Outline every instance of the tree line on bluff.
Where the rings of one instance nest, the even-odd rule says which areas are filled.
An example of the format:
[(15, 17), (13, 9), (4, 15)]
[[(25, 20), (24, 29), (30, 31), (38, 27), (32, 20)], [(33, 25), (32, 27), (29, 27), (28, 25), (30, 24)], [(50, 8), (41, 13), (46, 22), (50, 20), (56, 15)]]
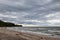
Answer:
[(22, 25), (16, 25), (13, 23), (7, 22), (3, 22), (5, 21), (0, 20), (0, 27), (16, 27), (14, 26), (22, 27)]

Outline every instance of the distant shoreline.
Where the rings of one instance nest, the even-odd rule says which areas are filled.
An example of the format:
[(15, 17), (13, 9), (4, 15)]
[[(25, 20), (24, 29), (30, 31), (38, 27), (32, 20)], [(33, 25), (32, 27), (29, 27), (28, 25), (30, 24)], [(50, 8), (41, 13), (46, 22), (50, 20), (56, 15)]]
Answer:
[(22, 27), (22, 25), (14, 24), (16, 23), (7, 22), (3, 22), (5, 21), (0, 20), (0, 27), (15, 27), (19, 26), (17, 27)]

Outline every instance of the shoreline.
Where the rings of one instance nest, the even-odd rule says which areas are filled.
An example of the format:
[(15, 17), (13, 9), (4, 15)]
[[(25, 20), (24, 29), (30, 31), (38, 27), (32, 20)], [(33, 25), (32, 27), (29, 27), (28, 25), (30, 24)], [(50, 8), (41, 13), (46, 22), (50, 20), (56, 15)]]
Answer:
[(29, 31), (20, 30), (8, 29), (9, 30), (20, 32), (28, 33), (33, 34), (40, 35), (44, 35), (55, 38), (60, 38), (60, 36), (51, 34), (39, 32), (35, 32)]
[[(60, 36), (55, 36), (57, 35), (50, 34), (39, 32), (38, 32), (26, 31), (22, 30), (24, 31), (21, 30), (17, 32), (29, 33), (30, 34), (40, 35), (44, 35), (50, 37), (56, 38), (60, 38)], [(14, 31), (14, 30), (13, 29), (13, 31)]]
[(55, 38), (44, 35), (40, 35), (42, 34), (38, 35), (33, 33), (32, 35), (32, 33), (22, 32), (14, 31), (6, 29), (0, 29), (0, 37), (1, 35), (0, 39), (4, 38), (2, 39), (7, 40), (8, 40), (8, 38), (12, 40), (19, 40), (17, 39), (24, 40), (60, 40), (60, 38)]

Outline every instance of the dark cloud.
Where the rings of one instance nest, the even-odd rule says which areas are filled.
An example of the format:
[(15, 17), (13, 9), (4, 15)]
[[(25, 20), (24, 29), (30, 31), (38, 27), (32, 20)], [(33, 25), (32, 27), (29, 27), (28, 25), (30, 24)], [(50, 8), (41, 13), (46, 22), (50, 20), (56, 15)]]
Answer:
[[(47, 14), (49, 16), (50, 14), (55, 14), (57, 13), (60, 12), (60, 0), (0, 0), (0, 13), (2, 16), (0, 16), (0, 19), (5, 21), (10, 21), (10, 22), (21, 23), (21, 24), (35, 24), (35, 25), (52, 25), (50, 21), (48, 22), (48, 20), (52, 20), (52, 18), (54, 19), (54, 17), (55, 17), (55, 19), (60, 19), (55, 17), (55, 15), (54, 16), (52, 16), (52, 18), (51, 17), (46, 17)], [(54, 21), (53, 26), (54, 24), (56, 25)], [(30, 20), (30, 21), (27, 21), (27, 20)], [(7, 16), (8, 14), (9, 16)], [(57, 17), (58, 15), (56, 15)], [(32, 20), (34, 20), (32, 21)], [(60, 14), (60, 13), (59, 14)], [(4, 15), (5, 15), (5, 16)], [(10, 17), (11, 16), (11, 17)], [(60, 16), (59, 16), (60, 17)]]

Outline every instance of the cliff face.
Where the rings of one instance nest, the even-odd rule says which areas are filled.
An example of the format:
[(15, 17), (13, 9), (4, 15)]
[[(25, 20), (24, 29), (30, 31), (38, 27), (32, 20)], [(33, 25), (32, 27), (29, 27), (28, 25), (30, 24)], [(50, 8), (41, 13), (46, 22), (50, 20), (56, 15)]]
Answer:
[(22, 27), (22, 25), (15, 25), (14, 23), (6, 22), (0, 20), (0, 27), (10, 27), (17, 26)]

